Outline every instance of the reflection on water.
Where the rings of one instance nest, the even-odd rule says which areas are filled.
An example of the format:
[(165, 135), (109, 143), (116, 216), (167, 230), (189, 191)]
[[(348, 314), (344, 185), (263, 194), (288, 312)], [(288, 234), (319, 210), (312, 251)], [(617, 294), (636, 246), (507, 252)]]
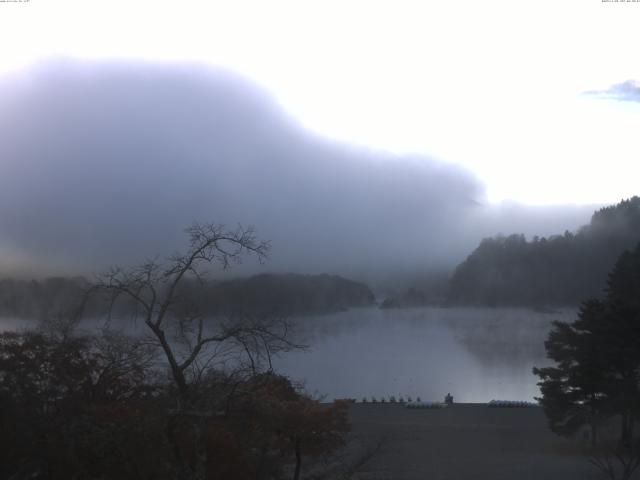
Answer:
[(530, 400), (539, 395), (535, 377), (531, 374), (532, 366), (546, 365), (544, 342), (552, 320), (570, 321), (573, 315), (572, 311), (541, 313), (525, 309), (429, 308), (400, 310), (382, 310), (375, 308), (354, 309), (333, 315), (304, 318), (299, 321), (300, 334), (310, 347), (308, 351), (289, 353), (276, 362), (277, 369), (295, 379), (304, 380), (308, 390), (330, 398), (349, 397), (360, 399), (364, 396), (417, 396), (429, 400), (440, 400), (450, 391), (457, 402), (485, 402), (494, 398)]
[[(535, 377), (531, 373), (532, 367), (546, 365), (544, 342), (552, 320), (571, 321), (575, 313), (569, 310), (551, 313), (541, 313), (525, 309), (483, 308), (441, 308), (430, 307), (398, 310), (383, 310), (376, 308), (361, 308), (330, 315), (307, 317), (296, 320), (302, 341), (311, 347), (305, 352), (289, 352), (274, 362), (277, 370), (305, 383), (308, 391), (331, 398), (351, 397), (359, 400), (363, 397), (419, 396), (424, 400), (442, 400), (449, 391), (459, 402), (484, 402), (493, 399), (530, 400), (539, 395)], [(33, 327), (36, 323), (4, 318), (0, 320), (0, 330)], [(145, 333), (145, 326), (128, 321), (126, 330), (133, 334)], [(84, 330), (104, 326), (104, 322), (85, 321)]]

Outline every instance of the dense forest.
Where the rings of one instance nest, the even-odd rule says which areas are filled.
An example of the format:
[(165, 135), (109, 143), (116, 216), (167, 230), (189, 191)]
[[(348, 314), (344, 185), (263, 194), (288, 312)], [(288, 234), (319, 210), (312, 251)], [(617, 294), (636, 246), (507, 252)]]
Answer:
[[(187, 281), (181, 287), (180, 294), (188, 297), (207, 315), (230, 315), (244, 313), (281, 315), (287, 316), (335, 312), (346, 308), (370, 305), (374, 302), (374, 296), (366, 285), (337, 276), (328, 275), (263, 274), (255, 276), (224, 281), (212, 281), (201, 288), (195, 280)], [(42, 280), (28, 280), (6, 279), (0, 280), (0, 316), (21, 318), (44, 319), (53, 316), (65, 316), (77, 309), (90, 285), (86, 279), (79, 277), (70, 278), (53, 277)], [(100, 316), (106, 313), (108, 303), (93, 295), (85, 306), (85, 316)], [(120, 312), (128, 310), (128, 305), (124, 303), (117, 306)]]
[(204, 307), (206, 311), (221, 314), (229, 314), (242, 309), (258, 313), (271, 313), (289, 315), (297, 315), (334, 312), (353, 307), (367, 306), (374, 303), (374, 296), (367, 285), (334, 275), (303, 275), (291, 274), (263, 274), (245, 278), (215, 283), (207, 287)]
[(583, 226), (576, 232), (567, 231), (562, 235), (527, 240), (522, 234), (487, 238), (456, 268), (450, 281), (448, 297), (450, 303), (488, 305), (521, 305), (534, 306), (557, 305), (575, 305), (585, 298), (599, 295), (605, 285), (607, 274), (620, 254), (626, 249), (632, 248), (640, 239), (640, 197), (635, 197), (601, 209), (593, 214), (589, 225)]

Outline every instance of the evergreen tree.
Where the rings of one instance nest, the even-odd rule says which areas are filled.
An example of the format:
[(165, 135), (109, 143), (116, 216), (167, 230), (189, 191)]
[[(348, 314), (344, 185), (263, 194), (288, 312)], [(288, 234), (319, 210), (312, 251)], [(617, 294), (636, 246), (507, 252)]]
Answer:
[(629, 444), (633, 437), (633, 426), (640, 413), (640, 308), (640, 243), (633, 251), (626, 251), (619, 258), (609, 276), (604, 301), (592, 299), (582, 303), (576, 322), (570, 323), (555, 322), (545, 346), (549, 357), (556, 363), (556, 367), (534, 368), (534, 373), (540, 377), (541, 402), (553, 431), (562, 435), (569, 435), (585, 424), (592, 425), (594, 442), (597, 424), (608, 417), (619, 416), (621, 420), (621, 439), (624, 444)]
[(581, 306), (577, 321), (571, 324), (560, 322), (554, 322), (554, 327), (545, 343), (548, 357), (557, 363), (557, 367), (534, 368), (534, 374), (539, 376), (542, 396), (540, 400), (549, 421), (550, 427), (555, 433), (566, 436), (573, 434), (584, 425), (590, 425), (592, 432), (592, 440), (595, 444), (597, 436), (597, 425), (611, 414), (607, 397), (607, 383), (604, 361), (598, 353), (598, 336), (596, 332), (603, 321), (606, 308), (604, 304), (597, 300), (588, 300)]

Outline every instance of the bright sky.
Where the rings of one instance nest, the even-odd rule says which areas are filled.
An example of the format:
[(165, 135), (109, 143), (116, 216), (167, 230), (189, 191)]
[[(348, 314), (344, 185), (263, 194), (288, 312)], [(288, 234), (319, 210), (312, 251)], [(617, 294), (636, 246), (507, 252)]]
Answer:
[(532, 204), (612, 202), (640, 192), (640, 93), (635, 102), (598, 99), (581, 94), (586, 91), (598, 90), (633, 79), (640, 80), (640, 1), (564, 0), (348, 1), (290, 1), (86, 0), (0, 0), (0, 75), (46, 58), (63, 56), (92, 59), (121, 58), (194, 61), (226, 66), (249, 76), (270, 90), (302, 124), (326, 136), (397, 152), (420, 152), (469, 167), (485, 182), (491, 201), (511, 199)]

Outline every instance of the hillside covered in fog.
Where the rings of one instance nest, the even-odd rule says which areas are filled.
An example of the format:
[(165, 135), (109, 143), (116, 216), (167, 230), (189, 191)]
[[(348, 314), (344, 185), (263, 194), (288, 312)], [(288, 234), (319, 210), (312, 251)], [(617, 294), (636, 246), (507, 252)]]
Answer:
[(601, 295), (607, 276), (615, 261), (624, 250), (633, 248), (640, 240), (640, 197), (633, 197), (618, 204), (600, 209), (594, 213), (589, 224), (574, 232), (567, 231), (563, 234), (546, 237), (535, 237), (529, 241), (521, 234), (485, 238), (468, 258), (457, 267), (450, 281), (449, 300), (454, 303), (486, 305), (574, 305), (588, 297)]

